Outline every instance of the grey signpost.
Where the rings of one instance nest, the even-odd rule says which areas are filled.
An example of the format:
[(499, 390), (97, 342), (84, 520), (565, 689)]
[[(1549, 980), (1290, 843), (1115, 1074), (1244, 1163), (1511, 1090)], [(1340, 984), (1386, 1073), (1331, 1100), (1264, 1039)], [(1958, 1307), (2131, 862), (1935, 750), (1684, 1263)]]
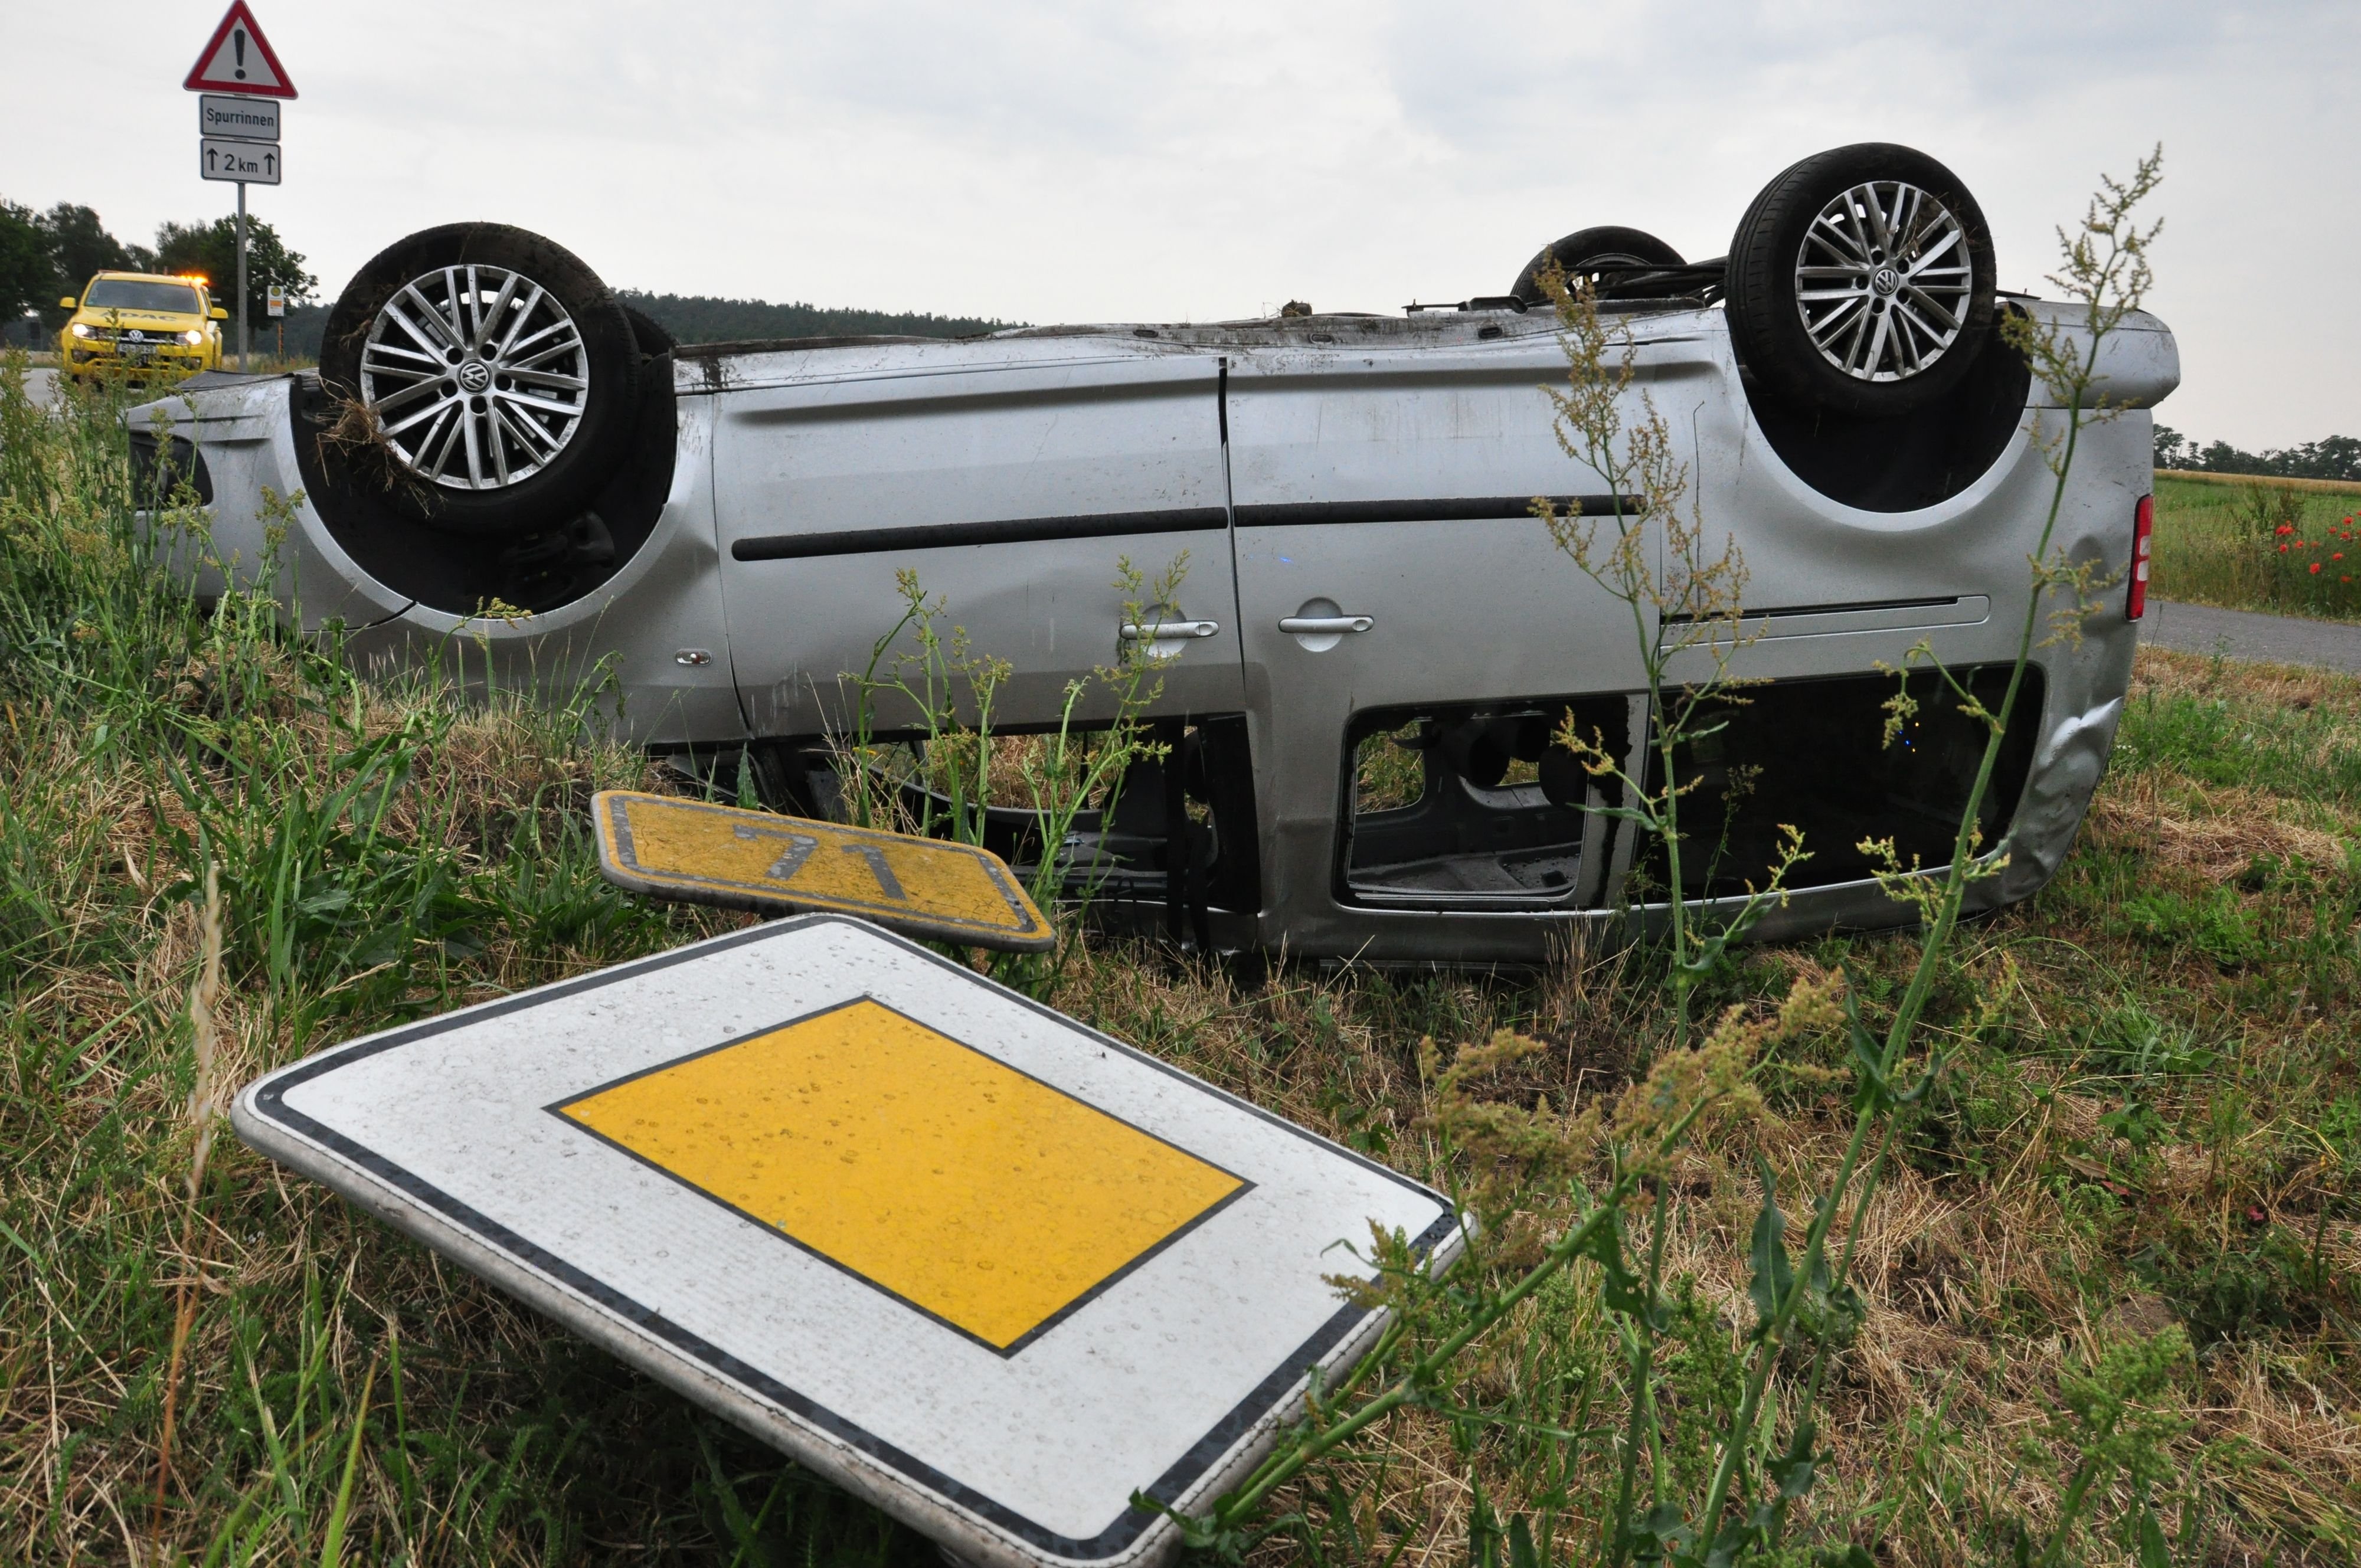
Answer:
[(280, 101), (295, 97), (296, 92), (243, 0), (234, 0), (184, 82), (184, 89), (200, 93), (200, 172), (203, 179), (236, 184), (236, 269), (237, 356), (241, 373), (249, 367), (249, 330), (247, 307), (248, 261), (247, 183), (280, 184), (283, 174)]
[[(201, 178), (236, 183), (236, 248), (237, 351), (241, 373), (248, 368), (249, 335), (247, 302), (248, 253), (247, 189), (248, 183), (280, 184), (284, 162), (277, 143), (203, 135), (200, 148)], [(277, 115), (270, 115), (270, 128), (276, 133)], [(223, 101), (208, 95), (207, 104)]]

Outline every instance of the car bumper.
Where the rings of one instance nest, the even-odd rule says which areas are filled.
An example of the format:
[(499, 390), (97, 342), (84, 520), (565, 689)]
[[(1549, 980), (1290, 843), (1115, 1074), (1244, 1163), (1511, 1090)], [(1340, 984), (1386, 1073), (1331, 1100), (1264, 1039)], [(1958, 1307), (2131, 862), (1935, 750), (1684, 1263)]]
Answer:
[(210, 367), (210, 354), (201, 350), (153, 354), (137, 356), (124, 356), (112, 348), (95, 348), (85, 345), (66, 350), (63, 363), (75, 373), (84, 375), (113, 375), (134, 376), (161, 373), (181, 376), (194, 374)]

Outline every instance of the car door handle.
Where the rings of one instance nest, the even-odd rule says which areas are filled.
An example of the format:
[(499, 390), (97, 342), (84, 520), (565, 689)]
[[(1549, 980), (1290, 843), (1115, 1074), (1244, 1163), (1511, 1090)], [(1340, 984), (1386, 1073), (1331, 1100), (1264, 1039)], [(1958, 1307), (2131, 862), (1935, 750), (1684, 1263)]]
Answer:
[(1144, 625), (1126, 623), (1120, 628), (1122, 640), (1128, 641), (1157, 641), (1207, 638), (1217, 634), (1220, 630), (1219, 622), (1211, 620), (1168, 620)]
[(1336, 615), (1333, 616), (1293, 616), (1280, 619), (1277, 629), (1283, 633), (1293, 635), (1328, 635), (1366, 632), (1373, 627), (1373, 619), (1366, 615)]

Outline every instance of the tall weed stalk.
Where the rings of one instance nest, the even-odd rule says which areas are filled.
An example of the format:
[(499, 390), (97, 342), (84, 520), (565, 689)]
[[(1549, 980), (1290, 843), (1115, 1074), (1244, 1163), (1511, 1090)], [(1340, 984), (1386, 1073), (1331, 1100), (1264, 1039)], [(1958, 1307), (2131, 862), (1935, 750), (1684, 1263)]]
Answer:
[[(1036, 851), (1026, 891), (1043, 911), (1062, 910), (1069, 930), (1054, 954), (993, 954), (988, 972), (1035, 997), (1047, 997), (1063, 970), (1074, 934), (1112, 869), (1095, 855), (1078, 863), (1077, 823), (1088, 810), (1112, 814), (1134, 764), (1160, 761), (1168, 749), (1150, 735), (1143, 717), (1162, 695), (1150, 637), (1124, 640), (1113, 662), (1093, 671), (1094, 681), (1114, 701), (1114, 717), (1103, 727), (1082, 728), (1075, 718), (1092, 685), (1078, 678), (1066, 685), (1057, 723), (1031, 744), (1004, 746), (994, 729), (996, 696), (1013, 668), (1007, 660), (976, 651), (965, 628), (947, 623), (947, 599), (928, 593), (912, 570), (896, 573), (904, 613), (873, 645), (867, 666), (851, 679), (854, 696), (851, 730), (835, 747), (849, 786), (848, 814), (861, 826), (892, 826), (984, 847), (991, 806), (1016, 803), (1027, 817), (1022, 837)], [(1124, 595), (1123, 623), (1152, 629), (1186, 576), (1185, 552), (1151, 581), (1126, 556), (1113, 586)], [(880, 742), (880, 699), (914, 717), (921, 751), (913, 768), (898, 749)]]
[[(1822, 1558), (1866, 1567), (1870, 1513), (1813, 1520), (1802, 1544), (1787, 1540), (1828, 1462), (1819, 1430), (1831, 1369), (1867, 1313), (1852, 1278), (1858, 1245), (1895, 1147), (1944, 1068), (1927, 1014), (1971, 891), (2006, 865), (2007, 844), (1985, 852), (1980, 817), (2037, 639), (2072, 639), (2095, 603), (2096, 567), (2052, 550), (2083, 429), (2112, 413), (2095, 395), (2103, 346), (2150, 285), (2147, 253), (2157, 229), (2135, 217), (2161, 174), (2153, 155), (2125, 181), (2104, 180), (2052, 281), (2078, 309), (2064, 327), (2011, 316), (1998, 349), (2024, 354), (2063, 418), (2038, 437), (2052, 477), (2012, 677), (1997, 704), (1984, 705), (1921, 643), (1909, 662), (1931, 666), (1987, 737), (1945, 867), (1923, 872), (1878, 843), (1886, 892), (1919, 909), (1918, 956), (1882, 1022), (1844, 976), (1806, 974), (1769, 1017), (1731, 1006), (1698, 1039), (1693, 999), (1806, 851), (1791, 828), (1767, 884), (1718, 912), (1691, 908), (1683, 879), (1682, 756), (1739, 691), (1730, 658), (1743, 644), (1744, 562), (1733, 540), (1716, 549), (1692, 508), (1668, 425), (1635, 381), (1636, 349), (1582, 291), (1554, 280), (1569, 387), (1550, 392), (1567, 455), (1608, 481), (1618, 500), (1603, 520), (1535, 507), (1561, 550), (1629, 611), (1653, 711), (1653, 766), (1641, 771), (1569, 722), (1556, 739), (1621, 795), (1607, 807), (1654, 840), (1670, 872), (1659, 927), (1672, 1036), (1640, 1083), (1578, 1113), (1480, 1101), (1476, 1086), (1543, 1047), (1508, 1032), (1443, 1062), (1429, 1042), (1423, 1065), (1433, 1087), (1428, 1124), (1463, 1217), (1460, 1260), (1447, 1275), (1398, 1235), (1375, 1235), (1364, 1258), (1377, 1283), (1338, 1282), (1355, 1299), (1390, 1312), (1376, 1348), (1332, 1383), (1312, 1382), (1301, 1417), (1243, 1485), (1184, 1524), (1191, 1543), (1235, 1560), (1273, 1530), (1306, 1530), (1316, 1500), (1351, 1555), (1380, 1554), (1371, 1455), (1363, 1442), (1412, 1410), (1448, 1422), (1462, 1453), (1511, 1440), (1558, 1451), (1525, 1515), (1477, 1497), (1468, 1539), (1472, 1560), (1534, 1568), (1565, 1555), (1698, 1568)], [(2103, 1358), (2063, 1391), (2054, 1437), (2078, 1455), (2045, 1541), (2020, 1531), (2020, 1558), (2050, 1568), (2069, 1554), (2080, 1515), (2118, 1474), (2136, 1490), (2131, 1526), (2144, 1565), (2161, 1563), (2150, 1492), (2168, 1478), (2158, 1458), (2172, 1431), (2147, 1405), (2189, 1348), (2173, 1330)], [(1713, 1127), (1752, 1143), (1762, 1191), (1746, 1257), (1748, 1323), (1733, 1355), (1686, 1282), (1664, 1277), (1681, 1165)], [(1796, 1245), (1778, 1176), (1748, 1124), (1760, 1104), (1752, 1083), (1768, 1051), (1825, 1035), (1841, 1042), (1851, 1077), (1850, 1130), (1832, 1168), (1817, 1180)], [(1513, 1321), (1538, 1333), (1561, 1277), (1596, 1293), (1558, 1320), (1592, 1312), (1615, 1352), (1577, 1372), (1580, 1394), (1562, 1418), (1482, 1400), (1488, 1338)], [(1888, 744), (1913, 711), (1906, 686), (1889, 704)], [(1589, 1552), (1560, 1517), (1570, 1512), (1597, 1521)], [(1989, 1000), (1971, 1009), (1971, 1033), (1993, 1023)], [(1303, 1504), (1274, 1518), (1270, 1508), (1291, 1487)], [(1620, 1421), (1602, 1424), (1602, 1392), (1623, 1408)]]

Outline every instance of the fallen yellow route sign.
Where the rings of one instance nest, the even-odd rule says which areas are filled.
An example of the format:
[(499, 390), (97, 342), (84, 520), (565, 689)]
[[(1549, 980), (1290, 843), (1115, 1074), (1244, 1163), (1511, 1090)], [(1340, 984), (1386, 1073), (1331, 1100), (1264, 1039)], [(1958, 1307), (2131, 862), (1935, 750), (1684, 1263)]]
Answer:
[(1044, 951), (1055, 947), (1054, 932), (1003, 861), (979, 847), (635, 792), (602, 791), (592, 797), (600, 871), (613, 883), (655, 896), (768, 912), (823, 912), (855, 916), (908, 935), (1011, 951)]

